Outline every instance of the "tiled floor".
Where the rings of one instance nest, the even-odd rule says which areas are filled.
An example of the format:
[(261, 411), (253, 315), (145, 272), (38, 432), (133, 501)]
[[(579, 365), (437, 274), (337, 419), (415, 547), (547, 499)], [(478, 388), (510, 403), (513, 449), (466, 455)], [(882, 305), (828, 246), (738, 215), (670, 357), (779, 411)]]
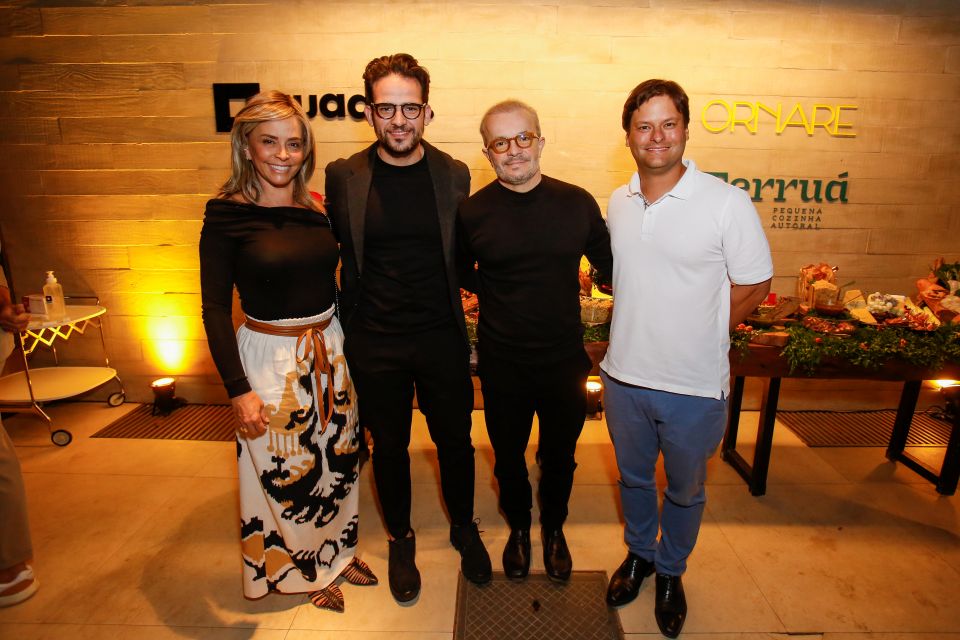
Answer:
[[(96, 403), (65, 403), (50, 409), (58, 426), (70, 428), (76, 440), (64, 449), (50, 444), (44, 424), (27, 415), (12, 416), (5, 424), (18, 447), (25, 473), (41, 591), (31, 600), (0, 612), (0, 638), (7, 640), (156, 640), (178, 638), (222, 640), (438, 640), (452, 637), (458, 557), (447, 541), (447, 523), (440, 504), (435, 457), (419, 414), (415, 427), (414, 504), (423, 592), (413, 606), (396, 605), (386, 585), (386, 543), (374, 500), (369, 464), (363, 471), (361, 507), (361, 554), (384, 581), (378, 587), (344, 587), (347, 609), (342, 615), (317, 610), (301, 596), (270, 596), (258, 601), (243, 600), (240, 591), (234, 446), (230, 443), (92, 439), (88, 436), (134, 406), (111, 409)], [(960, 640), (960, 498), (938, 496), (931, 485), (903, 467), (885, 461), (882, 449), (807, 449), (785, 428), (777, 427), (767, 496), (753, 498), (734, 471), (715, 457), (711, 464), (706, 517), (685, 581), (690, 611), (683, 638), (716, 640), (788, 638), (836, 640)], [(614, 460), (603, 421), (587, 421), (578, 452), (579, 466), (566, 530), (577, 569), (613, 571), (624, 556)], [(496, 508), (490, 449), (480, 412), (474, 413), (477, 450), (477, 513), (496, 568), (507, 530)], [(660, 638), (653, 616), (653, 585), (648, 582), (635, 602), (619, 611), (627, 638)], [(745, 413), (741, 433), (754, 431), (757, 414)], [(936, 461), (943, 449), (914, 450)], [(535, 539), (534, 570), (543, 569)]]

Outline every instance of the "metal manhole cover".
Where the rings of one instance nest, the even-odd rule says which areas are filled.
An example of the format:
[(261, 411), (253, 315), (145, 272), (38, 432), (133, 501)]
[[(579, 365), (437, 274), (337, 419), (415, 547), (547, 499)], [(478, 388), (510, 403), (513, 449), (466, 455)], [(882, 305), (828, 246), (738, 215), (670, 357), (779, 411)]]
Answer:
[(607, 578), (605, 572), (575, 571), (567, 584), (552, 583), (544, 573), (533, 573), (523, 582), (511, 582), (500, 572), (495, 572), (490, 584), (481, 587), (467, 581), (461, 574), (459, 578), (454, 640), (622, 640), (624, 636), (617, 611), (607, 608), (605, 601)]

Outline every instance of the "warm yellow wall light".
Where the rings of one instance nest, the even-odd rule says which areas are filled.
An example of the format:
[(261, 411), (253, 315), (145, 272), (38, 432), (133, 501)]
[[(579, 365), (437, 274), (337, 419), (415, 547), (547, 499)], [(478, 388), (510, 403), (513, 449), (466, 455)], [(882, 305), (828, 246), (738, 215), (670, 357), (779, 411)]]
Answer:
[(148, 318), (144, 340), (145, 351), (148, 361), (156, 363), (159, 369), (165, 372), (181, 373), (186, 361), (186, 343), (184, 339), (182, 323), (167, 317)]

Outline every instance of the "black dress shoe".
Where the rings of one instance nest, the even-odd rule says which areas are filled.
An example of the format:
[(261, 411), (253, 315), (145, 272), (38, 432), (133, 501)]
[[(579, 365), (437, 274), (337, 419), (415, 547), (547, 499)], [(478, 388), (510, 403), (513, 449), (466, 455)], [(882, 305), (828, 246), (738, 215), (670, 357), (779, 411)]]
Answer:
[(654, 564), (633, 553), (628, 553), (626, 558), (611, 578), (607, 589), (606, 600), (607, 604), (615, 607), (627, 604), (637, 597), (644, 579), (655, 571)]
[(530, 529), (512, 529), (503, 551), (502, 559), (504, 572), (507, 578), (514, 580), (521, 580), (527, 577), (529, 572), (531, 553)]
[(398, 602), (407, 602), (413, 599), (419, 594), (421, 586), (421, 577), (415, 563), (416, 546), (414, 534), (411, 530), (409, 536), (389, 541), (388, 578), (390, 589), (393, 596)]
[(656, 581), (655, 618), (662, 634), (670, 638), (677, 638), (682, 629), (685, 619), (687, 608), (681, 577), (657, 573)]
[(450, 543), (461, 553), (461, 571), (466, 578), (476, 584), (483, 585), (491, 581), (492, 569), (490, 558), (480, 535), (476, 522), (472, 522), (467, 525), (452, 525), (450, 531)]
[(542, 532), (544, 565), (547, 575), (551, 580), (563, 582), (568, 580), (572, 571), (572, 559), (563, 533), (561, 528), (549, 529), (543, 527)]

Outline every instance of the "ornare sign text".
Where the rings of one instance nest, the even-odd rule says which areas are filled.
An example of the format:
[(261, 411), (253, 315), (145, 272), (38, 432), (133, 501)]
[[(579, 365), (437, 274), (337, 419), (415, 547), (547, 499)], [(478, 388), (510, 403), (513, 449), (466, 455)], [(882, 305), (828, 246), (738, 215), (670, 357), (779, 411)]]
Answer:
[(739, 125), (754, 135), (762, 128), (772, 128), (778, 136), (789, 127), (802, 127), (808, 136), (812, 136), (820, 129), (833, 137), (846, 138), (856, 137), (852, 123), (848, 121), (849, 112), (857, 110), (855, 105), (846, 105), (814, 104), (807, 109), (801, 103), (769, 105), (761, 102), (735, 101), (731, 102), (721, 99), (714, 99), (706, 104), (701, 113), (701, 123), (710, 133), (718, 133), (729, 130), (732, 134)]

